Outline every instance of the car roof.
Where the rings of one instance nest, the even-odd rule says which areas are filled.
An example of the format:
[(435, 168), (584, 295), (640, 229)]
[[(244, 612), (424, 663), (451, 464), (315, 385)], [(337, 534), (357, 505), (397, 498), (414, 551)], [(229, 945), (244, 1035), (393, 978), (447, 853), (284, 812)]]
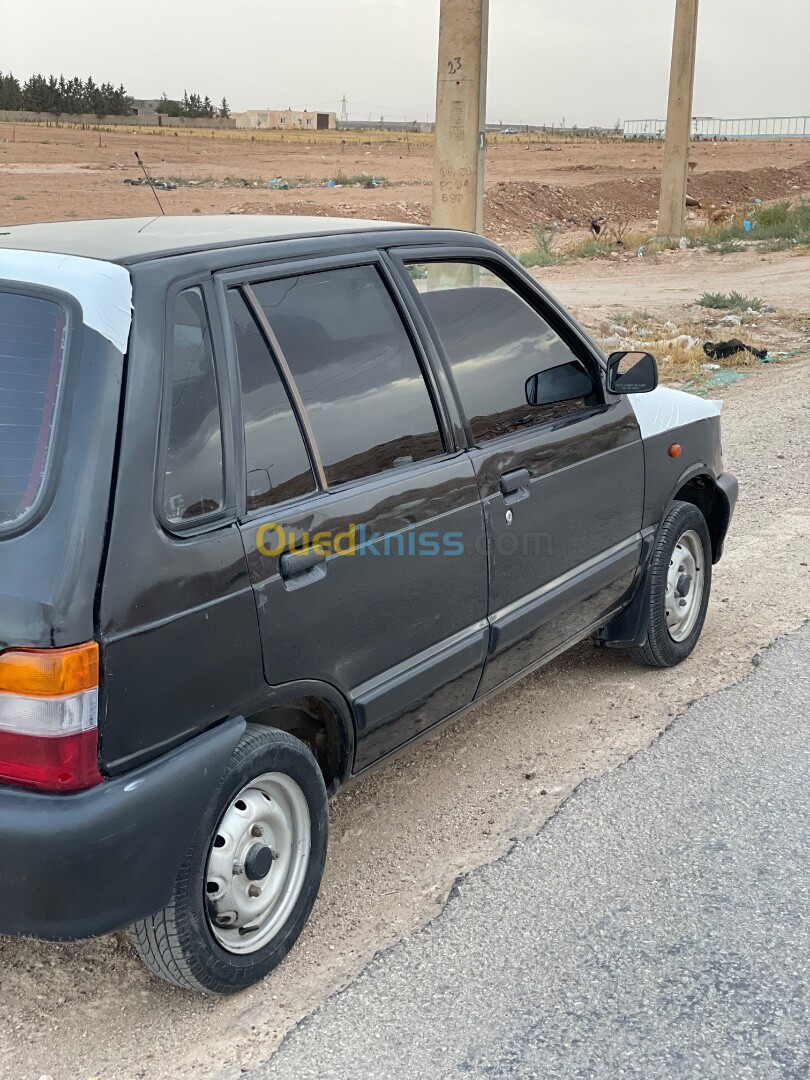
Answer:
[(123, 263), (168, 255), (284, 239), (293, 239), (359, 232), (415, 229), (414, 225), (383, 221), (300, 216), (242, 215), (170, 216), (65, 221), (0, 227), (0, 247), (72, 255)]

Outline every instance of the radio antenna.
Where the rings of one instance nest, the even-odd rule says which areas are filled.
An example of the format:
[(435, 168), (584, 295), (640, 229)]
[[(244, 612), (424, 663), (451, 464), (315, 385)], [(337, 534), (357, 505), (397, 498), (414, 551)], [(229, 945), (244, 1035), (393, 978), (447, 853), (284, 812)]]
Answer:
[(165, 211), (161, 203), (153, 182), (137, 150), (135, 152), (135, 156), (152, 191), (162, 214), (165, 215)]

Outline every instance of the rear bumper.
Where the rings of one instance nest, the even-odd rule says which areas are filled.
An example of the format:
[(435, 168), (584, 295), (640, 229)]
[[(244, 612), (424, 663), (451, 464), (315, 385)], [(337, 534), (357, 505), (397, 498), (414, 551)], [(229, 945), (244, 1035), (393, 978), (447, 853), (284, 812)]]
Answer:
[(4, 786), (0, 790), (0, 934), (28, 935), (49, 940), (79, 939), (109, 932), (161, 909), (169, 901), (175, 879), (205, 808), (217, 788), (228, 760), (245, 727), (244, 719), (234, 718), (148, 764), (82, 793), (67, 795), (50, 795)]

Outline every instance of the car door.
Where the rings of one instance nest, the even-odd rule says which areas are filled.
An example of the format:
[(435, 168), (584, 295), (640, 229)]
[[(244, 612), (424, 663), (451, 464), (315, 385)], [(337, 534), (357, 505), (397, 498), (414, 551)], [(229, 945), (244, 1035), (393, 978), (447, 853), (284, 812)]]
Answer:
[(453, 423), (380, 255), (312, 261), (222, 278), (219, 285), (239, 378), (245, 462), (240, 526), (255, 594), (267, 682), (274, 685), (319, 680), (338, 688), (352, 704), (358, 727), (355, 769), (361, 769), (473, 699), (485, 661), (487, 642), (487, 572), (485, 527), (473, 462), (454, 442)]
[(470, 452), (485, 508), (489, 555), (491, 637), (488, 661), (478, 694), (484, 694), (597, 625), (615, 609), (630, 589), (640, 561), (644, 482), (643, 451), (635, 415), (626, 399), (605, 395), (601, 365), (584, 339), (508, 262), (490, 251), (438, 256), (435, 248), (400, 253), (416, 300), (446, 362), (466, 418)]

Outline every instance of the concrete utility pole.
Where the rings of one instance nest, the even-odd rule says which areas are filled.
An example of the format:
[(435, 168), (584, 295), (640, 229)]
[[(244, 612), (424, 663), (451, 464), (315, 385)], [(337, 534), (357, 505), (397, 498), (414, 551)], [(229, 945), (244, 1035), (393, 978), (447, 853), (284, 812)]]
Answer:
[(483, 232), (483, 209), (489, 0), (441, 0), (439, 38), (432, 225)]
[(664, 153), (659, 210), (658, 234), (662, 236), (682, 236), (684, 228), (687, 177), (697, 34), (698, 0), (676, 0), (676, 4)]

